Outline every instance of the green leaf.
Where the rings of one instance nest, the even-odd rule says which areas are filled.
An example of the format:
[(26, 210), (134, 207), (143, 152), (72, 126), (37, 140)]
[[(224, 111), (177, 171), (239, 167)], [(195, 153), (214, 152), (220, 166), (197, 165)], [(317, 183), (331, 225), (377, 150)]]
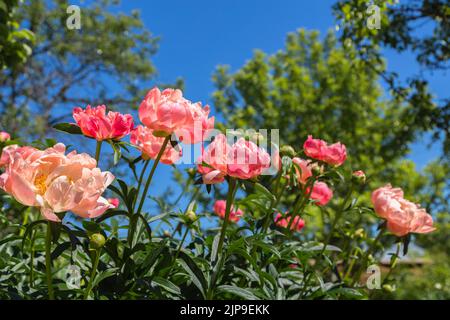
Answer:
[(168, 292), (178, 295), (182, 294), (181, 293), (180, 288), (170, 281), (166, 279), (160, 277), (157, 277), (153, 278), (152, 282), (168, 291)]
[(180, 252), (179, 257), (181, 258), (180, 263), (183, 268), (191, 277), (192, 281), (197, 288), (199, 289), (203, 296), (205, 296), (205, 294), (207, 287), (207, 282), (204, 276), (202, 271), (197, 265), (194, 260), (185, 253), (184, 252)]
[(222, 285), (218, 287), (219, 291), (227, 292), (240, 297), (247, 300), (260, 300), (258, 297), (253, 294), (250, 290), (234, 286), (228, 285)]
[(61, 123), (54, 125), (53, 128), (59, 131), (65, 132), (71, 134), (82, 134), (80, 127), (75, 124), (69, 123)]
[(214, 238), (211, 251), (211, 262), (214, 263), (217, 257), (218, 251), (218, 246), (220, 239), (220, 233), (218, 233)]

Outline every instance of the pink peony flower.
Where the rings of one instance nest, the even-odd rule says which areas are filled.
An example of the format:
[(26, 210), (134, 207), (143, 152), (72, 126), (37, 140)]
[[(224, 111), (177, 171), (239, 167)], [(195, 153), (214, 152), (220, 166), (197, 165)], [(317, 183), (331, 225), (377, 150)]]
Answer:
[(119, 199), (117, 198), (109, 198), (107, 199), (108, 203), (113, 207), (111, 208), (118, 208), (120, 203)]
[(110, 139), (118, 140), (129, 134), (134, 126), (133, 117), (129, 114), (122, 114), (118, 112), (109, 111), (106, 115), (106, 105), (101, 105), (93, 108), (89, 105), (84, 109), (77, 107), (73, 109), (73, 117), (84, 135), (94, 138), (98, 141)]
[(315, 139), (310, 135), (309, 135), (303, 146), (305, 154), (309, 157), (315, 159), (322, 161), (334, 166), (338, 166), (342, 165), (345, 161), (347, 156), (346, 151), (345, 145), (339, 142), (329, 146), (325, 141), (319, 139)]
[(265, 169), (269, 168), (271, 159), (269, 154), (264, 150), (251, 141), (248, 141), (241, 137), (237, 142), (232, 145), (230, 151), (228, 161), (228, 175), (234, 177), (241, 179), (250, 179), (259, 176), (263, 171)]
[[(228, 157), (231, 148), (227, 142), (226, 136), (222, 134), (218, 134), (214, 139), (208, 146), (206, 150), (202, 150), (202, 154), (197, 161), (198, 165), (197, 165), (199, 173), (202, 174), (203, 182), (206, 184), (212, 184), (219, 183), (224, 181), (224, 177), (227, 175), (228, 171), (227, 167)], [(209, 165), (209, 167), (201, 164), (205, 163)]]
[(179, 140), (184, 143), (193, 144), (198, 143), (204, 141), (208, 134), (208, 131), (214, 129), (214, 124), (215, 118), (213, 117), (208, 118), (210, 110), (209, 106), (207, 104), (203, 109), (200, 102), (194, 103), (186, 102), (187, 116), (186, 123), (179, 129), (175, 131), (175, 133)]
[(334, 166), (338, 166), (342, 165), (345, 161), (347, 156), (346, 149), (345, 145), (339, 142), (326, 147), (324, 156), (323, 161), (329, 164)]
[(404, 199), (403, 191), (399, 188), (393, 188), (389, 183), (385, 186), (377, 189), (372, 193), (371, 199), (374, 206), (374, 209), (378, 216), (387, 220), (387, 227), (389, 231), (398, 236), (403, 236), (409, 233), (428, 233), (435, 230), (432, 217), (419, 205), (411, 202), (411, 201)]
[(102, 214), (111, 206), (106, 199), (101, 196), (109, 184), (113, 181), (114, 177), (110, 172), (102, 172), (97, 168), (95, 159), (86, 154), (78, 154), (74, 151), (65, 156), (65, 146), (60, 143), (43, 151), (30, 147), (22, 147), (12, 146), (4, 150), (1, 158), (5, 160), (5, 171), (0, 177), (0, 188), (12, 196), (19, 202), (25, 205), (39, 207), (44, 218), (53, 221), (60, 221), (56, 213), (70, 211), (83, 218), (93, 218)]
[(6, 142), (10, 140), (11, 138), (9, 133), (2, 131), (0, 131), (0, 142)]
[(310, 134), (307, 139), (304, 143), (303, 148), (306, 155), (311, 158), (319, 160), (323, 160), (326, 151), (327, 145), (325, 141), (318, 139), (314, 139)]
[[(225, 218), (226, 208), (226, 201), (224, 200), (217, 200), (214, 205), (214, 211), (219, 217), (223, 219)], [(243, 214), (243, 211), (239, 209), (235, 210), (233, 205), (231, 206), (229, 218), (229, 221), (234, 222), (238, 222)]]
[[(320, 181), (316, 181), (313, 186), (313, 188), (310, 195), (310, 198), (316, 201), (315, 203), (320, 206), (324, 206), (325, 205), (330, 201), (333, 196), (333, 192), (328, 186), (326, 183)], [(309, 193), (309, 189), (308, 187), (307, 193)]]
[(306, 160), (296, 157), (292, 159), (292, 162), (298, 166), (295, 166), (296, 173), (298, 180), (299, 183), (304, 184), (307, 182), (308, 178), (312, 176), (311, 166), (309, 160)]
[[(284, 217), (282, 214), (278, 213), (274, 219), (275, 223), (278, 227), (287, 228), (289, 225), (291, 217), (286, 214)], [(291, 230), (301, 231), (305, 225), (305, 221), (298, 216), (296, 216), (293, 221), (291, 225)]]
[[(157, 156), (161, 148), (165, 138), (155, 136), (152, 130), (146, 127), (139, 125), (132, 132), (130, 138), (130, 142), (136, 146), (142, 153), (142, 157), (145, 159), (155, 159)], [(162, 163), (169, 164), (173, 164), (177, 162), (182, 154), (182, 150), (177, 150), (169, 143), (166, 147), (164, 151), (160, 160)]]

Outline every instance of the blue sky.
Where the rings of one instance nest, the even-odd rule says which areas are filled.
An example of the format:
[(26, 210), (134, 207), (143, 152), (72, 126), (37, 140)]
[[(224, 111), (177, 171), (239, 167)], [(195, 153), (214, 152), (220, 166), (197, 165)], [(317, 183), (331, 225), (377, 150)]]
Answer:
[[(145, 25), (156, 36), (161, 37), (160, 48), (153, 61), (159, 72), (157, 82), (170, 83), (179, 77), (185, 80), (185, 96), (191, 100), (211, 104), (211, 94), (215, 90), (210, 77), (218, 64), (229, 64), (232, 70), (236, 70), (243, 66), (247, 60), (251, 58), (255, 49), (260, 49), (267, 53), (273, 53), (283, 48), (287, 33), (294, 31), (299, 28), (314, 29), (324, 34), (330, 29), (335, 30), (336, 22), (332, 14), (331, 8), (334, 1), (327, 0), (315, 1), (285, 0), (232, 0), (220, 1), (194, 0), (190, 1), (180, 0), (165, 1), (161, 0), (128, 0), (122, 2), (116, 11), (129, 12), (134, 9), (139, 10)], [(421, 72), (410, 53), (400, 54), (390, 50), (384, 50), (389, 70), (396, 71), (405, 78)], [(416, 162), (419, 169), (439, 155), (439, 146), (427, 147), (429, 140), (426, 136), (412, 146), (412, 152), (408, 157)], [(430, 87), (437, 97), (444, 98), (448, 92), (448, 79), (444, 73), (425, 74), (430, 81)], [(158, 167), (154, 183), (167, 182), (173, 168), (163, 165)], [(152, 87), (155, 83), (149, 83), (148, 88)]]
[[(316, 1), (283, 0), (279, 1), (267, 0), (235, 0), (219, 1), (195, 0), (191, 1), (175, 0), (169, 2), (160, 0), (145, 1), (141, 0), (126, 0), (120, 5), (119, 11), (129, 12), (134, 9), (138, 9), (147, 28), (161, 38), (159, 51), (153, 59), (159, 73), (158, 80), (167, 83), (173, 82), (179, 76), (185, 80), (185, 95), (191, 100), (209, 103), (214, 87), (211, 80), (211, 76), (216, 66), (220, 64), (230, 65), (233, 71), (239, 69), (252, 56), (255, 49), (260, 49), (268, 53), (273, 53), (282, 48), (287, 34), (299, 28), (314, 29), (318, 30), (323, 34), (337, 25), (330, 9), (335, 1), (326, 0)], [(385, 50), (389, 70), (397, 71), (404, 78), (421, 72), (412, 55), (407, 53), (399, 54), (391, 50)], [(439, 147), (426, 148), (429, 140), (426, 136), (413, 145), (413, 151), (409, 157), (416, 162), (419, 168), (438, 155)], [(448, 79), (444, 73), (426, 74), (430, 82), (430, 87), (437, 97), (445, 97), (448, 90)]]

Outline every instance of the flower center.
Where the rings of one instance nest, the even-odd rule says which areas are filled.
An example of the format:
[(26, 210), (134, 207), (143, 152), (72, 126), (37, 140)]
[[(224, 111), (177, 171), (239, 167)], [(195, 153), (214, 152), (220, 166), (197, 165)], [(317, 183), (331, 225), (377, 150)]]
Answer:
[(43, 195), (46, 191), (47, 187), (46, 183), (47, 175), (42, 174), (38, 174), (35, 179), (34, 182), (35, 188), (36, 186), (37, 192), (38, 194)]

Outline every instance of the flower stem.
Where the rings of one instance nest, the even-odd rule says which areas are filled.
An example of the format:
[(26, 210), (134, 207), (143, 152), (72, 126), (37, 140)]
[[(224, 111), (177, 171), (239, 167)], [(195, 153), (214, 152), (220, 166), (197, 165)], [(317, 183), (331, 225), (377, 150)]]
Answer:
[(350, 199), (353, 192), (353, 187), (351, 187), (342, 204), (338, 211), (336, 213), (335, 218), (332, 223), (330, 230), (325, 241), (324, 242), (323, 247), (320, 255), (321, 257), (324, 253), (331, 240), (332, 236), (334, 232), (338, 222), (342, 216), (348, 201)]
[(277, 206), (281, 198), (282, 192), (284, 188), (281, 188), (281, 190), (279, 190), (280, 183), (282, 175), (281, 170), (280, 171), (276, 179), (274, 190), (276, 194), (275, 198), (272, 198), (268, 212), (262, 228), (261, 231), (262, 234), (266, 233), (271, 221), (273, 216), (273, 212), (272, 209)]
[(140, 190), (142, 185), (142, 181), (147, 168), (149, 163), (150, 163), (150, 160), (146, 160), (145, 162), (139, 178), (138, 184), (138, 188), (136, 194), (136, 196), (134, 200), (133, 207), (133, 213), (134, 211)]
[(99, 165), (99, 161), (101, 149), (102, 143), (101, 139), (100, 141), (97, 141), (96, 146), (96, 148), (95, 159), (97, 163), (97, 168)]
[(236, 181), (235, 179), (230, 177), (228, 193), (226, 203), (226, 209), (224, 219), (222, 226), (221, 231), (218, 247), (218, 253), (222, 252), (223, 243), (225, 238), (226, 229), (228, 225), (229, 221), (229, 218), (234, 197), (236, 186)]
[(48, 221), (47, 226), (46, 238), (45, 245), (45, 250), (46, 256), (45, 254), (46, 268), (46, 277), (48, 290), (49, 300), (54, 300), (54, 292), (52, 282), (51, 258), (51, 244), (52, 240), (51, 223), (52, 222)]
[(87, 300), (89, 297), (90, 293), (92, 289), (93, 283), (95, 277), (99, 262), (100, 254), (100, 250), (97, 250), (93, 251), (94, 255), (96, 256), (94, 256), (92, 268), (90, 278), (84, 296), (84, 300)]
[(368, 258), (373, 252), (375, 248), (385, 231), (385, 227), (383, 225), (380, 230), (378, 234), (372, 243), (371, 247), (367, 250), (361, 261), (361, 264), (358, 270), (355, 274), (353, 278), (352, 286), (354, 286), (359, 280), (361, 276), (362, 272), (366, 267), (367, 262)]
[[(165, 139), (157, 156), (155, 160), (154, 161), (152, 168), (147, 179), (145, 187), (141, 196), (141, 198), (139, 206), (137, 212), (134, 214), (138, 215), (140, 214), (145, 201), (147, 192), (153, 177), (154, 173), (163, 153), (165, 150), (167, 145), (170, 140), (170, 135), (168, 135)], [(131, 219), (130, 226), (128, 232), (128, 242), (131, 246), (133, 241), (133, 237), (135, 232), (137, 220), (138, 220), (136, 217), (135, 219)]]

